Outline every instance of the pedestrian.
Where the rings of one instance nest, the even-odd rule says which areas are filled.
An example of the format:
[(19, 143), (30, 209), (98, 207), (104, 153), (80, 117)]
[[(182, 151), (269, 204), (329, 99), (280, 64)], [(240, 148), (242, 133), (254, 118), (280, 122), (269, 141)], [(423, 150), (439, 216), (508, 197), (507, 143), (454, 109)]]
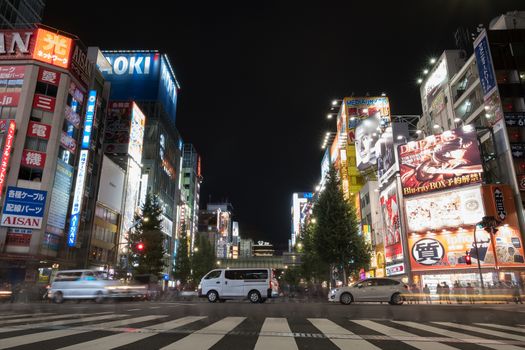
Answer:
[(438, 296), (439, 304), (441, 304), (443, 300), (443, 289), (440, 283), (438, 283), (436, 288)]
[(518, 283), (515, 283), (513, 289), (513, 299), (516, 304), (518, 304), (518, 302), (521, 304), (523, 304), (521, 297), (521, 292), (520, 287)]
[(450, 288), (446, 282), (443, 282), (444, 285), (443, 286), (442, 292), (443, 292), (445, 300), (447, 304), (452, 304), (450, 297)]
[(415, 304), (419, 304), (420, 302), (420, 290), (418, 286), (414, 283), (412, 286), (411, 290), (413, 297), (413, 303)]
[(425, 300), (427, 304), (431, 304), (432, 303), (430, 295), (430, 290), (427, 284), (426, 283), (423, 289), (423, 293), (425, 294)]
[(463, 299), (462, 296), (462, 287), (459, 281), (455, 281), (453, 289), (453, 293), (455, 297), (457, 304), (462, 304)]
[(468, 300), (470, 304), (474, 304), (475, 303), (474, 296), (474, 289), (471, 283), (467, 283), (466, 289), (466, 293), (468, 298)]

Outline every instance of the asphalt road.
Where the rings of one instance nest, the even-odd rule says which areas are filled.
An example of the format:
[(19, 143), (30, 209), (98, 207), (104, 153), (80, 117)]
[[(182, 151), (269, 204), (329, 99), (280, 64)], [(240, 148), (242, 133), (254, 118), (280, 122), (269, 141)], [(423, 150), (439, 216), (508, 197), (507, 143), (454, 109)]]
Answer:
[(226, 349), (230, 350), (253, 349), (275, 350), (300, 349), (404, 349), (445, 350), (458, 349), (471, 350), (486, 349), (509, 350), (525, 349), (525, 305), (508, 304), (446, 305), (409, 305), (393, 306), (386, 304), (354, 304), (346, 306), (324, 302), (310, 303), (301, 302), (254, 304), (243, 302), (210, 303), (195, 301), (191, 302), (122, 302), (97, 304), (90, 302), (56, 304), (0, 304), (0, 349), (134, 349)]

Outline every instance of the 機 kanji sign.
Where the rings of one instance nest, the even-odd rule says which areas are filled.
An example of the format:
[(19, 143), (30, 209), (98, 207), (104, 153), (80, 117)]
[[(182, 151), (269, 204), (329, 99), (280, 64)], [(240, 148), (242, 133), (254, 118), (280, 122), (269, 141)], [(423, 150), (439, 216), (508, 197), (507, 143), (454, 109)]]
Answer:
[(43, 191), (9, 186), (6, 192), (6, 199), (4, 205), (1, 225), (3, 226), (23, 228), (30, 228), (37, 229), (41, 228), (44, 213), (47, 191)]

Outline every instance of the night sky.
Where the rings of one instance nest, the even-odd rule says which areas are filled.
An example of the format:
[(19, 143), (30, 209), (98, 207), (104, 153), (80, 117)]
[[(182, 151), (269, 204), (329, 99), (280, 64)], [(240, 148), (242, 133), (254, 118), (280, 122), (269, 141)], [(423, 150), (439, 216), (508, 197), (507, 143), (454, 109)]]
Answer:
[[(313, 191), (320, 178), (321, 144), (326, 131), (335, 129), (335, 119), (327, 120), (331, 100), (343, 96), (388, 93), (393, 114), (420, 114), (421, 110), (418, 88), (415, 82), (431, 56), (438, 57), (445, 48), (455, 49), (453, 33), (460, 26), (475, 27), (479, 22), (487, 25), (491, 19), (502, 13), (525, 8), (525, 1), (442, 0), (438, 1), (323, 1), (321, 5), (313, 7), (301, 2), (259, 1), (256, 5), (228, 5), (224, 2), (178, 1), (143, 1), (139, 7), (132, 1), (92, 1), (79, 2), (47, 0), (44, 24), (75, 34), (88, 46), (98, 46), (102, 49), (157, 49), (169, 55), (182, 88), (178, 98), (177, 126), (185, 141), (193, 143), (202, 156), (204, 180), (201, 193), (201, 207), (205, 207), (209, 197), (214, 202), (228, 200), (233, 204), (242, 236), (271, 241), (284, 249), (290, 236), (290, 209), (292, 192)], [(170, 4), (173, 11), (160, 4)]]

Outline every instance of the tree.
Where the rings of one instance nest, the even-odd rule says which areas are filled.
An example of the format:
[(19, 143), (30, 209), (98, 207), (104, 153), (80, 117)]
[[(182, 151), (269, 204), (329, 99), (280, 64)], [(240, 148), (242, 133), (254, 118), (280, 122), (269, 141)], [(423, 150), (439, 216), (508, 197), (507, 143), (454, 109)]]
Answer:
[(181, 234), (178, 240), (178, 244), (176, 253), (175, 264), (173, 272), (173, 276), (180, 281), (183, 286), (188, 282), (191, 275), (191, 268), (189, 255), (188, 250), (188, 237), (185, 235), (186, 231), (184, 225), (182, 231), (181, 229)]
[[(160, 278), (166, 264), (165, 260), (164, 235), (161, 229), (162, 219), (161, 217), (162, 209), (157, 196), (147, 193), (145, 202), (142, 208), (142, 215), (136, 215), (135, 220), (139, 222), (132, 233), (131, 231), (129, 235), (129, 241), (131, 250), (129, 259), (133, 270), (133, 274), (149, 274), (154, 275)], [(143, 244), (142, 249), (138, 249), (141, 242)]]
[(313, 209), (313, 215), (316, 221), (314, 228), (313, 241), (315, 249), (321, 260), (328, 264), (333, 268), (343, 269), (343, 277), (346, 282), (346, 271), (356, 273), (362, 268), (368, 269), (370, 258), (371, 249), (364, 240), (363, 236), (359, 235), (357, 219), (354, 206), (349, 203), (344, 197), (341, 186), (339, 177), (335, 168), (331, 166), (326, 178), (325, 189), (321, 193)]
[(329, 273), (328, 275), (329, 268), (328, 264), (322, 260), (317, 251), (314, 240), (315, 227), (315, 223), (310, 223), (303, 227), (302, 230), (301, 238), (298, 242), (301, 246), (300, 252), (302, 252), (301, 259), (301, 275), (306, 279), (315, 283), (317, 283), (329, 279)]
[(194, 252), (192, 256), (191, 262), (192, 272), (192, 278), (197, 284), (205, 274), (214, 268), (215, 257), (213, 245), (209, 241), (206, 236), (201, 235), (197, 234), (195, 243), (194, 248)]

